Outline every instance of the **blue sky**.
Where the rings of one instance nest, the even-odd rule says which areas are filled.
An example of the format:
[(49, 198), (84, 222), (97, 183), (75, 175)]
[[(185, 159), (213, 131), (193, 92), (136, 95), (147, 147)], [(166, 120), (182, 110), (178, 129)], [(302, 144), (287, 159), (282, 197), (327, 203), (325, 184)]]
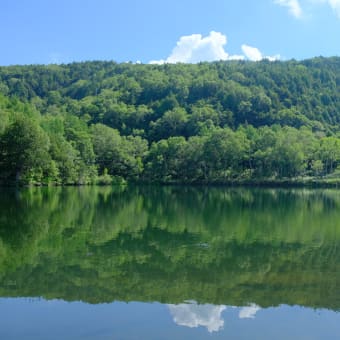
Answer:
[(0, 0), (0, 65), (62, 63), (87, 60), (114, 60), (119, 62), (130, 61), (147, 63), (151, 61), (162, 62), (193, 62), (207, 60), (243, 58), (253, 60), (258, 60), (265, 57), (275, 59), (302, 59), (320, 55), (327, 56), (340, 55), (340, 0), (156, 0), (29, 0)]

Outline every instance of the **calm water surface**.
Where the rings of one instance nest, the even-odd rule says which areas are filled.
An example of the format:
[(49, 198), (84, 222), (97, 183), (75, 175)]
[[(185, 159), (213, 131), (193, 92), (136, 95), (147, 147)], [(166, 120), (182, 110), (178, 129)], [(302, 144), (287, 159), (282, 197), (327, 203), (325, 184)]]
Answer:
[(340, 339), (340, 190), (297, 190), (155, 187), (125, 187), (119, 188), (83, 187), (85, 188), (1, 189), (0, 194), (0, 339), (274, 339)]

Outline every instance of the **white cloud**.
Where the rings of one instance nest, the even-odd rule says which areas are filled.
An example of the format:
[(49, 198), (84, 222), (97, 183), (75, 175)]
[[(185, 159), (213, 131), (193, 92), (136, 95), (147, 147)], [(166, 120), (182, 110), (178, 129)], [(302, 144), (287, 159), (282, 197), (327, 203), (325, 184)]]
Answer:
[(209, 35), (205, 37), (200, 34), (194, 34), (181, 37), (170, 55), (166, 60), (154, 60), (149, 62), (152, 64), (175, 63), (179, 62), (184, 63), (195, 63), (203, 61), (233, 60), (243, 60), (245, 56), (237, 55), (230, 55), (225, 51), (224, 47), (227, 43), (227, 37), (219, 32), (211, 31)]
[(328, 4), (332, 9), (338, 17), (339, 19), (340, 17), (340, 0), (309, 0), (315, 3)]
[(217, 306), (208, 304), (200, 305), (195, 302), (191, 302), (191, 303), (175, 305), (168, 305), (168, 307), (175, 323), (182, 326), (186, 326), (191, 328), (195, 328), (199, 326), (206, 327), (209, 332), (216, 332), (222, 329), (224, 325), (224, 321), (222, 318), (221, 314), (226, 308), (226, 306)]
[(262, 60), (262, 54), (257, 48), (249, 46), (244, 44), (243, 46), (242, 44), (242, 49), (247, 58), (252, 61), (258, 61)]
[[(295, 17), (299, 19), (303, 17), (304, 11), (302, 7), (301, 3), (305, 5), (305, 10), (308, 11), (308, 3), (309, 4), (313, 5), (318, 4), (326, 4), (330, 6), (340, 20), (340, 0), (308, 0), (304, 1), (298, 0), (273, 0), (274, 3), (281, 6), (286, 7), (287, 7), (290, 13)], [(313, 9), (309, 8), (309, 11)]]
[(170, 63), (174, 63), (179, 62), (183, 60), (187, 62), (199, 62), (205, 60), (209, 61), (218, 60), (228, 60), (228, 54), (224, 51), (224, 46), (227, 42), (226, 36), (218, 32), (212, 31), (209, 36), (203, 37), (199, 34), (194, 34), (190, 36), (184, 36), (178, 41), (177, 46), (173, 49), (172, 53), (167, 60)]
[(243, 307), (240, 311), (239, 314), (239, 318), (243, 319), (246, 318), (254, 318), (256, 314), (261, 308), (255, 304), (251, 304), (251, 305), (247, 307)]
[(328, 0), (328, 2), (331, 7), (336, 13), (339, 18), (340, 18), (340, 0)]
[(252, 61), (258, 61), (265, 59), (272, 61), (280, 59), (280, 55), (272, 56), (264, 56), (257, 48), (246, 45), (247, 44), (242, 45), (242, 50), (245, 55), (229, 55), (225, 49), (225, 45), (227, 44), (227, 36), (219, 32), (212, 31), (208, 36), (204, 37), (200, 34), (194, 34), (180, 37), (175, 47), (170, 55), (167, 59), (153, 60), (148, 63), (153, 64), (176, 63), (195, 63), (203, 61), (234, 60), (245, 60), (246, 58)]
[(286, 7), (287, 7), (290, 13), (296, 18), (301, 18), (303, 13), (299, 0), (274, 0), (274, 3), (281, 6)]
[(161, 59), (162, 60), (153, 60), (149, 61), (149, 64), (155, 64), (158, 65), (156, 64), (160, 65), (165, 63), (165, 60)]
[(280, 55), (270, 56), (264, 56), (260, 51), (258, 48), (249, 46), (250, 45), (243, 44), (241, 47), (243, 52), (247, 58), (248, 59), (252, 61), (259, 61), (265, 59), (272, 61), (278, 60), (280, 59)]

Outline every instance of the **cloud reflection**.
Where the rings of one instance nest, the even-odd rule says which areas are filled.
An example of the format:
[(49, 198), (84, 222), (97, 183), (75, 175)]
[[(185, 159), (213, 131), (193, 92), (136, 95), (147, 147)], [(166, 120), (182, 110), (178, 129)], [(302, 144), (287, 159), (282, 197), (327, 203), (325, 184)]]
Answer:
[(168, 307), (175, 323), (182, 326), (186, 326), (191, 328), (195, 328), (199, 326), (206, 327), (209, 332), (216, 332), (222, 329), (224, 325), (224, 321), (221, 316), (222, 312), (226, 309), (226, 306), (217, 306), (209, 304), (200, 305), (195, 302), (190, 302), (190, 303), (175, 305), (168, 305)]
[[(198, 326), (206, 327), (210, 333), (219, 331), (223, 329), (224, 323), (222, 316), (222, 312), (227, 309), (228, 306), (223, 305), (199, 304), (194, 301), (189, 301), (186, 303), (175, 305), (171, 304), (167, 305), (175, 323), (178, 325), (193, 328), (200, 327)], [(261, 308), (261, 307), (253, 303), (248, 306), (242, 307), (230, 306), (230, 308), (239, 310), (238, 317), (241, 319), (251, 319), (255, 318), (256, 314)]]
[(254, 304), (249, 305), (251, 306), (244, 307), (240, 310), (239, 314), (239, 318), (241, 319), (248, 318), (254, 318), (258, 310), (259, 311), (261, 309), (258, 305)]

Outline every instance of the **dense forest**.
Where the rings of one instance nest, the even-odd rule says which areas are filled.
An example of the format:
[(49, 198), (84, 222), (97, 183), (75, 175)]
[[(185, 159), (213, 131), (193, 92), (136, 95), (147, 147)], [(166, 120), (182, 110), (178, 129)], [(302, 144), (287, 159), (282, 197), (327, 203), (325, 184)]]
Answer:
[(2, 209), (0, 228), (0, 297), (39, 297), (96, 303), (123, 301), (157, 301), (165, 303), (181, 303), (188, 300), (219, 305), (243, 306), (252, 303), (265, 307), (284, 304), (340, 310), (339, 284), (340, 280), (340, 195), (338, 190), (280, 189), (266, 189), (186, 188), (182, 190), (176, 186), (123, 186), (107, 187), (90, 186), (77, 188), (34, 188), (0, 191), (0, 202)]
[(0, 66), (0, 183), (5, 184), (108, 184), (129, 181), (171, 183), (224, 183), (235, 182), (317, 180), (337, 181), (340, 175), (337, 169), (340, 159), (340, 58), (320, 58), (301, 61), (252, 62), (236, 61), (193, 64), (151, 65), (94, 61), (61, 65)]

